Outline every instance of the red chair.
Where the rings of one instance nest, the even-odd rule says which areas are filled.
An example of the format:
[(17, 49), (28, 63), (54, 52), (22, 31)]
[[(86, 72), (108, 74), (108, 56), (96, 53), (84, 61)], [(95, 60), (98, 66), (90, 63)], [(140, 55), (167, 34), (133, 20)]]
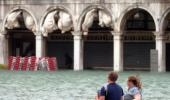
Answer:
[(22, 57), (18, 56), (17, 55), (16, 60), (14, 67), (14, 70), (19, 70), (19, 67), (21, 58)]
[(12, 70), (13, 68), (13, 61), (14, 57), (13, 56), (9, 56), (11, 57), (8, 57), (8, 70)]
[(50, 58), (48, 58), (48, 63), (49, 71), (56, 71), (56, 58), (54, 57)]
[(24, 61), (22, 65), (21, 70), (26, 71), (28, 67), (28, 62), (29, 58), (28, 57), (24, 57)]
[(52, 57), (53, 62), (55, 70), (59, 69), (58, 68), (57, 64), (57, 60), (56, 57)]
[(36, 71), (37, 68), (36, 63), (36, 58), (37, 57), (33, 56), (29, 59), (31, 60), (30, 63), (29, 70), (32, 71)]

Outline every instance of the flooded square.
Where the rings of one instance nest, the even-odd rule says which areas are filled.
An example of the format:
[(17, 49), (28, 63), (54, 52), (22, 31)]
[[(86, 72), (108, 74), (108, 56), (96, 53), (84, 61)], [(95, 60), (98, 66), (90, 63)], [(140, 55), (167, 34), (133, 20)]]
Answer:
[[(106, 78), (108, 71), (87, 71), (89, 70), (81, 71), (77, 72), (69, 70), (63, 70), (55, 72), (51, 72), (41, 71), (36, 72), (26, 71), (27, 72), (19, 71), (2, 71), (1, 69), (0, 74), (0, 100), (57, 100), (94, 100), (95, 94), (96, 96), (96, 91), (106, 82)], [(118, 82), (123, 88), (125, 93), (127, 89), (126, 84), (127, 77), (130, 75), (139, 75), (143, 84), (143, 100), (169, 100), (170, 98), (169, 93), (170, 95), (170, 79), (169, 77), (170, 73), (161, 73), (141, 72), (121, 72), (123, 73), (119, 73), (119, 77)]]

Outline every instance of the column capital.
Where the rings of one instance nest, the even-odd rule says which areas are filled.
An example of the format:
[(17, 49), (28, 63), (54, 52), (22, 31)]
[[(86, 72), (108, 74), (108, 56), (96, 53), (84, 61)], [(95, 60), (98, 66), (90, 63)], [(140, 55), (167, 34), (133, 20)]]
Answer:
[(114, 31), (113, 35), (113, 39), (116, 40), (122, 40), (123, 39), (123, 35), (120, 33), (115, 33)]
[(1, 32), (0, 34), (0, 38), (3, 38), (8, 39), (9, 37), (10, 36), (5, 33)]
[(42, 40), (43, 38), (43, 36), (41, 35), (36, 35), (36, 40)]
[(43, 34), (42, 33), (41, 31), (35, 31), (34, 34), (35, 36), (39, 36)]
[(166, 38), (166, 36), (162, 35), (158, 34), (160, 35), (154, 35), (156, 36), (155, 39), (158, 40), (165, 40)]
[(74, 35), (74, 40), (78, 40), (82, 39), (82, 35)]
[(71, 32), (73, 36), (81, 36), (82, 34), (82, 32), (80, 31), (73, 31)]
[(4, 30), (0, 30), (0, 34), (3, 35), (4, 35), (8, 33)]
[(155, 36), (166, 36), (161, 32), (153, 32)]
[(0, 37), (5, 37), (5, 34), (0, 33)]
[(82, 39), (82, 32), (80, 31), (73, 31), (72, 34), (74, 36), (74, 40), (78, 40)]
[(123, 34), (124, 33), (120, 32), (111, 31), (112, 35), (117, 36), (122, 36)]

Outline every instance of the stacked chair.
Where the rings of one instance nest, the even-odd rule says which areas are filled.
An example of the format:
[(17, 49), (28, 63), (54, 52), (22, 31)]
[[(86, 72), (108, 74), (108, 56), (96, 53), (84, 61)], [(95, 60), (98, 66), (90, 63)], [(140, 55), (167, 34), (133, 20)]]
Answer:
[(30, 59), (30, 63), (29, 70), (32, 71), (36, 71), (37, 70), (36, 57), (34, 56), (33, 55)]
[(19, 70), (20, 64), (20, 60), (22, 59), (18, 56), (17, 55), (16, 60), (14, 67), (14, 70)]
[(48, 70), (51, 71), (55, 71), (57, 67), (56, 66), (57, 62), (56, 64), (56, 58), (54, 57), (50, 58), (48, 58), (48, 66), (49, 66)]
[(42, 57), (38, 58), (34, 56), (29, 57), (25, 56), (27, 57), (23, 57), (17, 56), (18, 57), (10, 56), (8, 59), (8, 69), (10, 70), (14, 70), (19, 71), (17, 70), (28, 71), (26, 70), (32, 71), (43, 70), (52, 71), (56, 71), (57, 69), (57, 64), (56, 57)]
[(24, 71), (28, 70), (28, 59), (29, 61), (28, 57), (24, 57), (24, 60), (22, 65), (21, 70)]
[(8, 59), (8, 70), (12, 70), (13, 63), (14, 57), (12, 56), (11, 55)]

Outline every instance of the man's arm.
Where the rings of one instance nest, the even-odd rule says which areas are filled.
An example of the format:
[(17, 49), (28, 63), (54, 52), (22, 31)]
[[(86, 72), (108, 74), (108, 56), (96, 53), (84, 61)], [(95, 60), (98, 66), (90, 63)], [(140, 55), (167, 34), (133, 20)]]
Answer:
[(105, 96), (100, 96), (99, 100), (105, 100)]
[(101, 93), (99, 99), (100, 100), (105, 100), (105, 97), (106, 91), (104, 87), (101, 88)]

